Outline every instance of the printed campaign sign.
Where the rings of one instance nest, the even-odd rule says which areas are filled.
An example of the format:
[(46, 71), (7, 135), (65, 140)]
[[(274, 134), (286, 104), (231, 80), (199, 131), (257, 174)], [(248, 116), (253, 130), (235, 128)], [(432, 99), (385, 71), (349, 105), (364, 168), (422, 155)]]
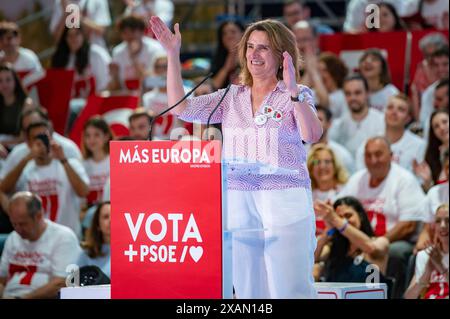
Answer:
[(220, 144), (217, 140), (212, 142), (168, 141), (114, 141), (110, 143), (111, 153), (111, 194), (112, 214), (111, 237), (112, 252), (111, 269), (111, 298), (222, 298), (222, 250), (221, 179)]

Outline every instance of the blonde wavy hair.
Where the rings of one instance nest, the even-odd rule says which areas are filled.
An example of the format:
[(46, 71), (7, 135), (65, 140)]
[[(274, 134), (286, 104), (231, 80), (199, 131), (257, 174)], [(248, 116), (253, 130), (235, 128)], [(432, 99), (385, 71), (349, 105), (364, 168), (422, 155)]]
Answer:
[(320, 151), (327, 151), (331, 155), (333, 163), (335, 173), (334, 174), (334, 178), (337, 183), (341, 185), (345, 184), (349, 177), (347, 171), (340, 161), (335, 155), (332, 149), (328, 145), (321, 143), (319, 143), (312, 146), (308, 154), (307, 161), (307, 165), (311, 180), (312, 190), (318, 187), (317, 183), (314, 178), (313, 173), (312, 175), (313, 162), (317, 157), (317, 153)]
[(253, 86), (253, 80), (248, 68), (246, 59), (247, 43), (250, 36), (253, 31), (261, 31), (266, 32), (269, 40), (270, 46), (278, 60), (280, 67), (277, 72), (276, 76), (278, 80), (282, 80), (283, 76), (283, 70), (282, 66), (283, 60), (282, 52), (286, 51), (291, 55), (296, 73), (297, 83), (300, 79), (299, 69), (300, 61), (300, 55), (296, 43), (295, 34), (282, 23), (278, 21), (270, 19), (260, 21), (256, 22), (249, 25), (246, 30), (238, 45), (238, 52), (241, 69), (240, 75), (239, 76), (241, 84), (249, 86)]

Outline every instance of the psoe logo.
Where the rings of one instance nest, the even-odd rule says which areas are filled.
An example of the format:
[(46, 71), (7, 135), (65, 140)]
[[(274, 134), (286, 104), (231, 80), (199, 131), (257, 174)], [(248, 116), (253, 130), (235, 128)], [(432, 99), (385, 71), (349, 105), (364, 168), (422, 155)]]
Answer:
[[(124, 216), (132, 239), (134, 243), (130, 243), (123, 254), (128, 257), (128, 262), (133, 263), (136, 257), (139, 262), (164, 263), (184, 263), (189, 255), (196, 264), (202, 258), (204, 251), (201, 245), (203, 239), (193, 213), (189, 214), (187, 223), (183, 223), (184, 214), (178, 213), (169, 213), (166, 218), (163, 214), (155, 213), (149, 214), (146, 218), (144, 226), (145, 213), (139, 213), (135, 222), (130, 213), (125, 213)], [(142, 226), (149, 243), (136, 244)], [(159, 232), (154, 230), (159, 228)], [(171, 231), (168, 231), (169, 226)]]

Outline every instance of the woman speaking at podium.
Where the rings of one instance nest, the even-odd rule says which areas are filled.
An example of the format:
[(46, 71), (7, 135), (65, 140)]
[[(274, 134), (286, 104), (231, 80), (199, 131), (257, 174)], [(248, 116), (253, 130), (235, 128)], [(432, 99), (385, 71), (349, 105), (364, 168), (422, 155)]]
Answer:
[[(207, 123), (216, 105), (221, 104), (211, 118), (211, 123), (222, 123), (224, 160), (237, 159), (281, 168), (292, 173), (286, 174), (256, 174), (228, 175), (228, 230), (238, 230), (233, 233), (233, 283), (237, 298), (316, 298), (312, 270), (314, 261), (315, 239), (315, 220), (312, 201), (310, 181), (306, 164), (306, 152), (302, 142), (313, 143), (319, 140), (323, 131), (314, 106), (311, 89), (298, 84), (299, 76), (298, 67), (300, 58), (293, 33), (280, 22), (273, 20), (264, 20), (252, 24), (247, 28), (238, 46), (238, 53), (241, 66), (240, 85), (230, 85), (229, 90), (223, 89), (210, 94), (187, 99), (173, 110), (184, 121)], [(156, 37), (168, 53), (167, 93), (169, 105), (173, 105), (184, 96), (180, 59), (181, 36), (178, 23), (174, 25), (173, 34), (158, 17), (152, 17), (149, 22)]]

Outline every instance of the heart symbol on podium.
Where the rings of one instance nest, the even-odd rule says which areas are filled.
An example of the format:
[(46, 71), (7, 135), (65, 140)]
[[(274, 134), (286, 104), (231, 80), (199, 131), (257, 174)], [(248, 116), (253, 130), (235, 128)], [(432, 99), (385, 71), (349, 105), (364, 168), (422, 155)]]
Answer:
[(192, 258), (195, 262), (199, 262), (197, 261), (202, 257), (203, 253), (203, 248), (199, 246), (198, 247), (192, 246), (191, 248), (190, 246), (189, 252)]

